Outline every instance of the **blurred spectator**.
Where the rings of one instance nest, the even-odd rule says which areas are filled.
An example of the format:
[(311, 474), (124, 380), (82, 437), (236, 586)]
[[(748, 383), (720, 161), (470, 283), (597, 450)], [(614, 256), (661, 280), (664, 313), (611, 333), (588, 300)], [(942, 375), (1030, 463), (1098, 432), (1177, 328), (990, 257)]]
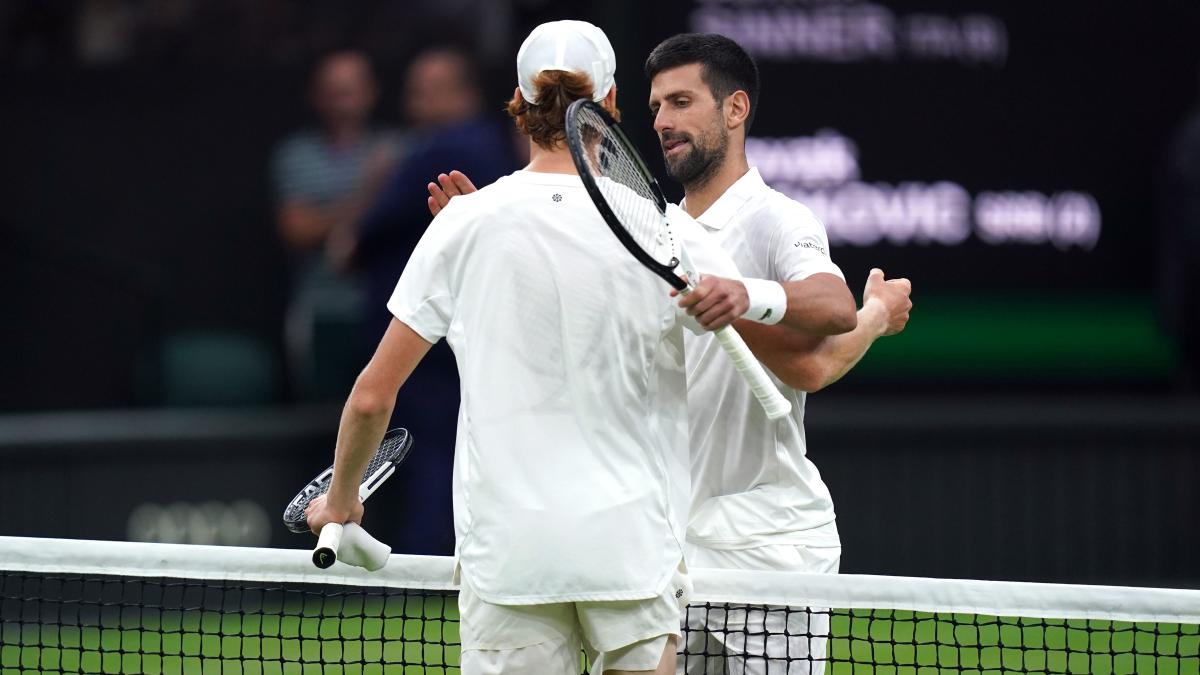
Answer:
[(1168, 326), (1181, 351), (1185, 389), (1200, 389), (1200, 101), (1198, 101), (1173, 137), (1168, 153), (1165, 205), (1166, 224), (1164, 277)]
[(86, 65), (113, 65), (126, 60), (133, 54), (137, 27), (135, 9), (123, 0), (86, 0), (80, 5), (77, 21), (77, 51), (80, 62)]
[(371, 345), (377, 343), (391, 318), (385, 306), (411, 252), (430, 220), (426, 204), (428, 194), (424, 186), (440, 173), (459, 168), (481, 187), (518, 168), (515, 147), (507, 120), (484, 111), (478, 73), (470, 56), (456, 48), (440, 47), (419, 54), (407, 70), (402, 105), (413, 128), (409, 153), (388, 179), (377, 200), (360, 222), (354, 255), (367, 277), (367, 311)]
[[(484, 112), (478, 73), (469, 55), (456, 49), (443, 47), (421, 53), (408, 68), (402, 104), (415, 128), (410, 153), (391, 175), (376, 204), (361, 221), (355, 257), (367, 277), (367, 319), (370, 342), (376, 343), (392, 318), (385, 306), (412, 250), (430, 221), (425, 185), (440, 173), (461, 169), (482, 187), (517, 168), (513, 141), (508, 120)], [(404, 484), (391, 492), (404, 501), (400, 512), (412, 515), (391, 541), (396, 552), (451, 555), (454, 541), (451, 511), (450, 482), (459, 400), (457, 368), (451, 351), (444, 342), (435, 345), (399, 393), (394, 416), (395, 426), (407, 426), (423, 451), (414, 452), (397, 478)]]
[(354, 225), (396, 159), (400, 147), (395, 133), (371, 127), (370, 118), (378, 94), (368, 59), (361, 53), (342, 50), (320, 60), (311, 83), (310, 102), (320, 120), (320, 128), (292, 135), (278, 147), (272, 164), (277, 201), (276, 219), (279, 232), (293, 259), (294, 266), (286, 329), (286, 340), (294, 383), (305, 398), (337, 398), (345, 395), (365, 360), (362, 335), (362, 286), (359, 277), (348, 268), (354, 243)]

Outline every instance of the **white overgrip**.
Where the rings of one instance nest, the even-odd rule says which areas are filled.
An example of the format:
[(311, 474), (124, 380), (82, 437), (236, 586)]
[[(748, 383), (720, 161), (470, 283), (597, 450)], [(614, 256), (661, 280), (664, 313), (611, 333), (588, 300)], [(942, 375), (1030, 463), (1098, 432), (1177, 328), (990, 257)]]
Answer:
[(739, 334), (729, 325), (715, 331), (717, 338), (739, 372), (746, 380), (755, 397), (763, 408), (769, 419), (776, 420), (788, 414), (791, 409), (791, 404), (779, 391), (761, 364), (755, 357)]
[(385, 566), (391, 553), (391, 547), (375, 539), (356, 523), (350, 522), (345, 524), (331, 523), (322, 528), (312, 559), (315, 566), (322, 569), (326, 569), (332, 566), (334, 562), (340, 561), (345, 564), (364, 568), (369, 571), (376, 571)]
[(363, 568), (369, 571), (376, 571), (382, 568), (387, 564), (391, 551), (390, 546), (373, 538), (366, 530), (356, 523), (351, 522), (344, 525), (344, 532), (338, 557), (340, 561), (346, 564)]
[(343, 536), (344, 525), (336, 523), (328, 523), (321, 530), (316, 547), (313, 552), (313, 563), (317, 568), (328, 569), (336, 560)]

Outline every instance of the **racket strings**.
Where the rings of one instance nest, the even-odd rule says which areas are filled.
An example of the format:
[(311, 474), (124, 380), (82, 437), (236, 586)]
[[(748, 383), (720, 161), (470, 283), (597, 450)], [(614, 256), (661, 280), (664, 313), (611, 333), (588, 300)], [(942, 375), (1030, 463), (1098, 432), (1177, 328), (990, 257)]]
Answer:
[[(401, 428), (388, 432), (364, 472), (363, 481), (372, 476), (385, 464), (390, 462), (399, 463), (407, 453), (409, 446), (407, 432)], [(294, 524), (304, 522), (304, 511), (311, 502), (328, 491), (332, 481), (332, 473), (310, 482), (285, 510), (284, 517), (285, 523)]]
[(585, 106), (578, 113), (579, 136), (587, 150), (585, 154), (587, 166), (596, 179), (596, 184), (620, 223), (638, 246), (660, 264), (671, 265), (677, 256), (676, 245), (664, 215), (658, 205), (655, 191), (639, 160), (634, 157), (623, 141), (601, 116)]

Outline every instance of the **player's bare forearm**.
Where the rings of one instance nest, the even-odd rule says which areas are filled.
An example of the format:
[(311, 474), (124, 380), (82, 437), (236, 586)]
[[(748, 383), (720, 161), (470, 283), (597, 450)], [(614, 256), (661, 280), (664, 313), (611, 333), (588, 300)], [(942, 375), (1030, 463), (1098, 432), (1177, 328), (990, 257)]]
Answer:
[(375, 354), (358, 378), (343, 410), (335, 454), (333, 481), (329, 491), (330, 506), (339, 510), (352, 507), (357, 501), (357, 489), (372, 455), (385, 434), (398, 390), (432, 346), (404, 323), (393, 319)]
[(770, 326), (742, 320), (735, 325), (757, 358), (789, 387), (811, 393), (824, 388), (840, 379), (858, 363), (876, 339), (882, 335), (885, 324), (882, 308), (872, 304), (858, 311), (856, 327), (851, 332), (829, 336), (823, 336), (800, 333), (778, 325)]
[(879, 303), (871, 301), (857, 312), (857, 325), (851, 332), (823, 338), (816, 357), (822, 361), (821, 377), (810, 391), (818, 391), (838, 381), (860, 361), (877, 339), (886, 334), (887, 326), (887, 309)]
[(343, 411), (337, 437), (333, 479), (328, 495), (328, 500), (332, 508), (340, 511), (352, 509), (357, 498), (359, 485), (375, 449), (384, 436), (391, 412), (392, 405), (378, 405), (358, 391), (357, 384)]
[(799, 332), (778, 325), (770, 326), (744, 321), (737, 322), (736, 326), (757, 358), (788, 386), (807, 392), (817, 391), (838, 381), (858, 363), (878, 337), (899, 333), (907, 324), (911, 307), (911, 283), (906, 279), (886, 280), (882, 270), (872, 269), (864, 291), (864, 305), (856, 313), (856, 326), (850, 332), (828, 336), (818, 336)]
[(799, 281), (783, 282), (783, 286), (787, 297), (787, 309), (779, 325), (809, 334), (825, 336), (847, 333), (855, 329), (857, 319), (855, 298), (845, 283), (837, 276), (827, 273), (819, 273)]

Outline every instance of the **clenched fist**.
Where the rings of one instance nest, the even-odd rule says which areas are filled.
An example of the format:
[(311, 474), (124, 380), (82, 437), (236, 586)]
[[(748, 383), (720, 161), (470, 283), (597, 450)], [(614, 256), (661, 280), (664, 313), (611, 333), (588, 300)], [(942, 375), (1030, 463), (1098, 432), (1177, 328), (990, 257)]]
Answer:
[[(694, 289), (680, 298), (679, 306), (687, 311), (705, 330), (716, 330), (725, 326), (742, 317), (749, 308), (749, 297), (744, 284), (739, 281), (711, 275), (702, 275)], [(673, 290), (672, 296), (681, 294)]]
[(341, 524), (349, 522), (361, 523), (364, 511), (362, 503), (355, 498), (349, 504), (340, 506), (329, 502), (327, 493), (312, 500), (305, 511), (307, 523), (310, 529), (314, 534), (318, 534), (325, 525), (331, 522)]
[(912, 287), (911, 282), (905, 278), (886, 280), (882, 269), (875, 268), (870, 271), (864, 291), (864, 308), (870, 303), (878, 303), (883, 309), (885, 320), (885, 326), (881, 335), (886, 336), (897, 334), (904, 329), (909, 319), (912, 303), (910, 298)]

